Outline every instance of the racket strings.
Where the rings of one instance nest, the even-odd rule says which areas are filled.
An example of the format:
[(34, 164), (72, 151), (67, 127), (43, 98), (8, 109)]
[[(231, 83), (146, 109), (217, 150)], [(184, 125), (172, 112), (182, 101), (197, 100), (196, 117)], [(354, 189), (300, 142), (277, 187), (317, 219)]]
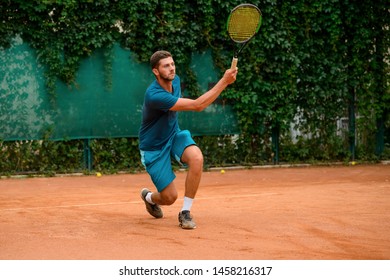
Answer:
[(261, 20), (261, 16), (260, 12), (256, 9), (251, 7), (241, 7), (232, 12), (229, 18), (228, 23), (228, 32), (231, 39), (237, 42), (244, 42), (248, 40), (257, 33), (260, 26)]

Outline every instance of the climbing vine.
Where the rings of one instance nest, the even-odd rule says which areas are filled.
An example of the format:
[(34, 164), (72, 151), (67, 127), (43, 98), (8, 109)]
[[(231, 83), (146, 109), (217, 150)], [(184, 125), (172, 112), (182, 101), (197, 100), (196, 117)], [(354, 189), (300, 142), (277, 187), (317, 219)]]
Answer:
[[(223, 93), (222, 97), (233, 105), (236, 110), (242, 133), (239, 143), (247, 148), (242, 149), (250, 161), (260, 161), (268, 157), (256, 152), (261, 150), (273, 156), (274, 151), (263, 147), (271, 145), (268, 139), (274, 135), (281, 135), (280, 142), (286, 143), (285, 147), (306, 142), (309, 154), (318, 153), (318, 149), (325, 149), (335, 158), (349, 156), (344, 152), (335, 154), (328, 151), (340, 151), (340, 145), (349, 145), (336, 140), (337, 120), (348, 116), (348, 108), (357, 109), (360, 143), (371, 143), (377, 139), (388, 141), (390, 96), (389, 83), (389, 13), (387, 0), (374, 1), (330, 0), (313, 1), (303, 0), (292, 1), (262, 0), (252, 2), (261, 8), (264, 19), (259, 33), (241, 54), (239, 64), (239, 75), (235, 84)], [(188, 66), (193, 53), (211, 49), (215, 64), (222, 73), (229, 66), (234, 46), (227, 37), (225, 23), (229, 11), (242, 1), (234, 0), (175, 0), (80, 0), (14, 0), (2, 2), (0, 6), (0, 48), (8, 48), (16, 35), (20, 36), (35, 49), (39, 60), (46, 68), (45, 74), (48, 91), (55, 101), (57, 79), (61, 80), (70, 86), (74, 85), (77, 72), (81, 61), (99, 49), (106, 49), (106, 63), (110, 63), (110, 49), (115, 42), (134, 53), (141, 63), (147, 62), (151, 54), (158, 49), (167, 49), (171, 51), (189, 91), (195, 96), (201, 93), (196, 85), (196, 77)], [(299, 136), (291, 142), (287, 141), (292, 123), (299, 132), (312, 136), (307, 138)], [(294, 152), (282, 146), (280, 157), (288, 158)], [(106, 84), (110, 87), (110, 65), (105, 68)], [(373, 153), (372, 146), (364, 152)]]

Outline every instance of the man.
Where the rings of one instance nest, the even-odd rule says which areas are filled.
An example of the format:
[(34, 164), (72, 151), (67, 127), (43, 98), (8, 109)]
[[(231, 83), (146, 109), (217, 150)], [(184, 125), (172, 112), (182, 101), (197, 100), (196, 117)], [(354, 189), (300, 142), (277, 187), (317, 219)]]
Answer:
[(190, 213), (191, 207), (199, 186), (203, 168), (203, 154), (192, 138), (189, 130), (179, 130), (177, 111), (202, 111), (214, 101), (228, 85), (236, 81), (237, 69), (226, 71), (223, 76), (214, 87), (196, 99), (181, 98), (180, 78), (176, 75), (174, 59), (168, 51), (157, 51), (150, 57), (150, 64), (156, 80), (147, 88), (144, 99), (142, 121), (139, 133), (141, 160), (158, 191), (154, 193), (146, 188), (141, 190), (141, 196), (150, 215), (156, 218), (163, 218), (163, 213), (159, 205), (172, 205), (176, 200), (178, 196), (174, 180), (176, 176), (172, 170), (171, 161), (171, 156), (182, 164), (188, 166), (188, 171), (185, 183), (185, 189), (183, 206), (178, 216), (180, 226), (184, 229), (195, 229), (196, 225)]

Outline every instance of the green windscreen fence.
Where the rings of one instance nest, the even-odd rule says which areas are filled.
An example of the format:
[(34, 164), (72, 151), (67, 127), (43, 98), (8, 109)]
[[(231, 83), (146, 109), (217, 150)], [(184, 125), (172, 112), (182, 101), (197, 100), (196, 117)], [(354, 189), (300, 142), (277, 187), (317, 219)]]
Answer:
[[(45, 86), (44, 66), (38, 63), (35, 51), (20, 39), (16, 37), (11, 48), (0, 50), (0, 140), (36, 140), (44, 137), (55, 140), (130, 137), (137, 137), (141, 119), (141, 113), (145, 89), (152, 82), (154, 78), (148, 64), (142, 64), (136, 61), (131, 52), (117, 45), (113, 46), (111, 64), (107, 66), (107, 61), (104, 57), (104, 51), (98, 51), (83, 61), (77, 75), (76, 84), (70, 87), (58, 81), (55, 98), (50, 97)], [(234, 134), (239, 133), (236, 116), (229, 105), (222, 105), (217, 102), (202, 112), (180, 112), (180, 128), (190, 130), (193, 135), (211, 135)], [(191, 67), (195, 72), (201, 90), (206, 91), (210, 85), (218, 80), (213, 64), (211, 53), (193, 54)]]

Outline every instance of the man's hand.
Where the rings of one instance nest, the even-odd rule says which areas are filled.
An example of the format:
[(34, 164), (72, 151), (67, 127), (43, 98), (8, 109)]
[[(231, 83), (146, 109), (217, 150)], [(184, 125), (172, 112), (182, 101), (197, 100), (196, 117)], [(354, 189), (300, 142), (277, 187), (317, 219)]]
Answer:
[(225, 82), (228, 84), (231, 84), (235, 82), (236, 81), (236, 77), (238, 72), (238, 68), (237, 67), (234, 69), (230, 69), (226, 70), (222, 79), (226, 81)]

